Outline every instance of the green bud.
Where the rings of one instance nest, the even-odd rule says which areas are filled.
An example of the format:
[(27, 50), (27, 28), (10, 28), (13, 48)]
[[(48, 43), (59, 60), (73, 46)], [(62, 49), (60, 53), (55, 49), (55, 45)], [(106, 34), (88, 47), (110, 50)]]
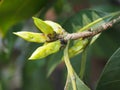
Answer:
[(58, 34), (63, 34), (64, 30), (59, 24), (51, 21), (43, 21), (52, 27), (54, 31)]
[(69, 50), (69, 56), (72, 57), (82, 52), (88, 43), (88, 40), (86, 39), (83, 40), (81, 39), (77, 40), (73, 43), (73, 45)]
[(45, 57), (58, 51), (59, 51), (59, 50), (61, 46), (61, 44), (59, 40), (53, 42), (47, 43), (44, 45), (36, 49), (33, 53), (29, 59), (31, 60), (44, 58)]
[(24, 39), (25, 40), (29, 41), (30, 42), (44, 43), (47, 39), (47, 36), (43, 35), (45, 34), (40, 33), (36, 33), (24, 31), (20, 31), (22, 32), (14, 32), (14, 34)]
[(36, 26), (37, 28), (38, 26), (38, 30), (39, 29), (45, 34), (53, 34), (54, 32), (52, 27), (44, 22), (44, 21), (35, 17), (33, 17), (34, 22)]

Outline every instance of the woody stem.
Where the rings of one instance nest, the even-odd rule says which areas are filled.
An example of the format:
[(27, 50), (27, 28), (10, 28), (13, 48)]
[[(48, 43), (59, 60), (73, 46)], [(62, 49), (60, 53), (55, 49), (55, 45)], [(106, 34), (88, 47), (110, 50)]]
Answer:
[(103, 24), (100, 26), (99, 26), (95, 29), (94, 30), (90, 29), (86, 31), (82, 32), (72, 33), (67, 33), (65, 36), (64, 40), (66, 41), (71, 40), (75, 40), (81, 38), (86, 38), (94, 36), (102, 32), (103, 31), (104, 31), (113, 26), (116, 22), (120, 21), (120, 16), (116, 19), (114, 19), (107, 23)]

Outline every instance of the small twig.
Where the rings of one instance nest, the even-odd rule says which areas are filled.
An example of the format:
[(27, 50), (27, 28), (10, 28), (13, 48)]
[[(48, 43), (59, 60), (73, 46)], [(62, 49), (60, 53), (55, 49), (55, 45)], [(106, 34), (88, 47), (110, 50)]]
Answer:
[(72, 40), (75, 40), (81, 38), (85, 38), (94, 36), (109, 28), (113, 26), (114, 24), (120, 20), (120, 15), (117, 19), (113, 19), (113, 20), (107, 23), (103, 24), (102, 25), (97, 27), (97, 28), (93, 30), (89, 29), (89, 30), (83, 32), (71, 33), (72, 34), (68, 33), (65, 37), (64, 40), (66, 41), (74, 39)]

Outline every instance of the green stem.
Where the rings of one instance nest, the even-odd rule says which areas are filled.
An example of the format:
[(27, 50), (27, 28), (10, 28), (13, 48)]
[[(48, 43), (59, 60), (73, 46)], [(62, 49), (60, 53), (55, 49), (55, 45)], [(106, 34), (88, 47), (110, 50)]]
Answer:
[(81, 63), (80, 74), (80, 78), (83, 79), (86, 66), (86, 58), (87, 52), (86, 54), (86, 49), (85, 49), (82, 54)]
[(116, 16), (114, 15), (119, 15), (120, 13), (120, 11), (113, 13), (103, 17), (98, 19), (87, 25), (78, 31), (84, 31), (88, 29), (95, 24), (96, 24), (105, 19), (109, 17)]
[(71, 79), (73, 90), (77, 90), (75, 78), (74, 73), (74, 71), (70, 62), (68, 54), (68, 47), (69, 43), (68, 43), (64, 51), (64, 59), (68, 72), (69, 75)]

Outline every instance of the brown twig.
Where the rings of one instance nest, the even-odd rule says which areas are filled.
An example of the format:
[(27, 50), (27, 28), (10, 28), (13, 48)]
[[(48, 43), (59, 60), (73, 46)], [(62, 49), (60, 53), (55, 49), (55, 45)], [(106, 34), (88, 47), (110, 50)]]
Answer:
[(118, 18), (114, 19), (107, 23), (103, 24), (102, 25), (97, 27), (96, 29), (92, 30), (90, 29), (86, 31), (82, 32), (73, 33), (69, 34), (71, 33), (66, 34), (65, 38), (63, 39), (66, 41), (71, 40), (75, 40), (81, 38), (86, 38), (94, 36), (100, 33), (105, 30), (106, 30), (111, 27), (117, 22), (120, 20), (120, 15)]

